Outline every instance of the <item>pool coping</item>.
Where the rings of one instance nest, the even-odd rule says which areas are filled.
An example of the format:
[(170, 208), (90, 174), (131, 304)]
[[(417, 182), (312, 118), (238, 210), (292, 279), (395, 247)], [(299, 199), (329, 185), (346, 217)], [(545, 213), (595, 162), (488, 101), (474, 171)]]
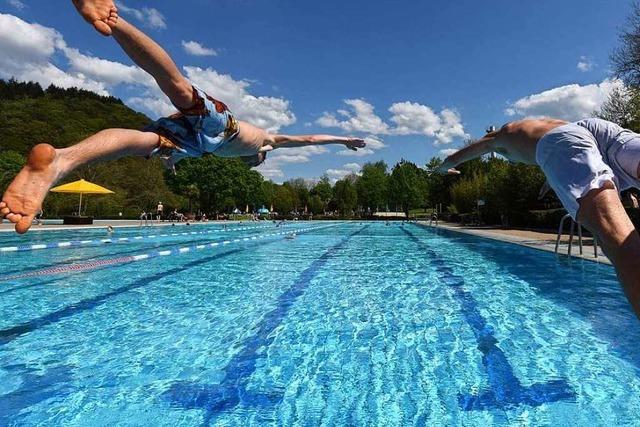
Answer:
[[(555, 243), (549, 243), (548, 241), (537, 239), (530, 239), (504, 233), (495, 230), (490, 228), (484, 229), (473, 228), (473, 229), (458, 225), (440, 222), (437, 226), (431, 225), (426, 221), (418, 221), (418, 224), (427, 228), (442, 228), (451, 231), (475, 236), (517, 245), (548, 252), (555, 253)], [(570, 257), (605, 265), (612, 265), (609, 259), (599, 250), (598, 258), (593, 257), (593, 247), (584, 245), (584, 254), (579, 254), (578, 249), (577, 240), (574, 245), (574, 249)], [(569, 257), (566, 251), (567, 245), (562, 243), (560, 247), (564, 252), (559, 252), (556, 256)], [(555, 240), (555, 236), (551, 235)]]

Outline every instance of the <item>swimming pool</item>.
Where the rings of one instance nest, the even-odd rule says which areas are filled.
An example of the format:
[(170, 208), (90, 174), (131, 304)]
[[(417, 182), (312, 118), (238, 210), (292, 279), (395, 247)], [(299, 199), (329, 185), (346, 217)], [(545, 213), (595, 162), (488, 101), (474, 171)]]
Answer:
[[(0, 253), (0, 425), (130, 426), (269, 425), (492, 425), (618, 425), (640, 423), (640, 327), (622, 293), (611, 268), (586, 261), (572, 260), (527, 248), (411, 224), (303, 222), (276, 228), (273, 224), (217, 225), (120, 230), (110, 237), (102, 230), (33, 233), (27, 237), (0, 235), (0, 247), (18, 247)], [(73, 242), (60, 248), (56, 242)], [(295, 231), (296, 239), (285, 237)]]

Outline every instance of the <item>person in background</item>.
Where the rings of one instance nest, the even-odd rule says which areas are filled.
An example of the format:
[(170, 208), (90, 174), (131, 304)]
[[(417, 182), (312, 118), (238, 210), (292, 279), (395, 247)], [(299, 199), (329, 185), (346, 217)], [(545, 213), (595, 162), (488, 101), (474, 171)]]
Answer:
[(159, 223), (162, 219), (163, 215), (163, 211), (164, 207), (161, 201), (159, 201), (156, 210), (157, 220)]

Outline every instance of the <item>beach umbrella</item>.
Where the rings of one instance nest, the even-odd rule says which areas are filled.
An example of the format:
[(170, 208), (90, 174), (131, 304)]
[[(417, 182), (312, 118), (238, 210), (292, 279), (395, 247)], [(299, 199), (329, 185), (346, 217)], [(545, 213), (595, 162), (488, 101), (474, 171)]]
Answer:
[(263, 215), (268, 214), (271, 212), (263, 206), (259, 209), (258, 210), (258, 214)]
[(113, 194), (114, 192), (110, 190), (93, 183), (80, 179), (80, 180), (66, 184), (55, 187), (51, 189), (52, 192), (63, 193), (68, 193), (79, 194), (80, 196), (78, 215), (81, 215), (82, 199), (84, 194)]

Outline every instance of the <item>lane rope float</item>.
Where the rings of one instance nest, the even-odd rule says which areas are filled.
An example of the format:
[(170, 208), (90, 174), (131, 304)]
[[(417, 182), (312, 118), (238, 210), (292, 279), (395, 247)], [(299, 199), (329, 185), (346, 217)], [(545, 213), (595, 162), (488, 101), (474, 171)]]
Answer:
[(90, 261), (82, 263), (65, 265), (14, 275), (0, 277), (0, 281), (6, 281), (27, 278), (60, 274), (64, 273), (82, 271), (94, 269), (105, 266), (109, 266), (134, 262), (160, 257), (180, 254), (245, 242), (272, 237), (308, 232), (335, 226), (336, 224), (326, 225), (326, 226), (292, 229), (285, 231), (232, 239), (190, 246), (178, 247), (171, 249), (159, 251), (154, 251), (142, 254), (114, 258), (102, 260)]
[(128, 243), (141, 241), (155, 238), (168, 237), (209, 234), (218, 232), (243, 231), (270, 228), (274, 226), (258, 226), (256, 227), (244, 227), (225, 229), (219, 229), (195, 232), (171, 233), (156, 234), (141, 236), (85, 240), (79, 240), (55, 242), (36, 244), (0, 247), (0, 253), (17, 252), (41, 250), (47, 249), (68, 248), (93, 245), (99, 245), (113, 243)]

